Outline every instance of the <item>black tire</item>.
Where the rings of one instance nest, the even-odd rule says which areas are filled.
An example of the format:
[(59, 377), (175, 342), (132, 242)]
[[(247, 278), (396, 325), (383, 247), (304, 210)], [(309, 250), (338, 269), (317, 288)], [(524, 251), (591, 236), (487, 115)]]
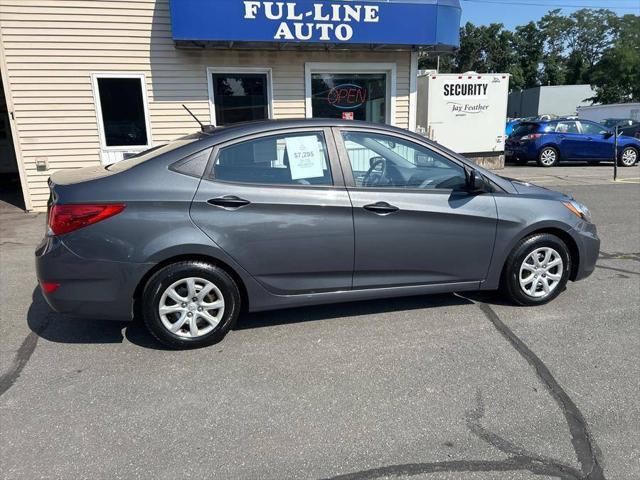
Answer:
[[(629, 146), (624, 148), (620, 155), (618, 159), (618, 165), (624, 167), (631, 167), (637, 164), (639, 155), (639, 150), (631, 146)], [(635, 156), (635, 160), (631, 163), (623, 161), (623, 158), (625, 158), (625, 154), (631, 154)]]
[[(539, 152), (537, 161), (539, 166), (544, 167), (550, 167), (558, 165), (560, 157), (557, 149), (553, 147), (549, 146), (545, 146)], [(549, 160), (550, 156), (553, 156), (553, 160)]]
[[(241, 297), (238, 287), (232, 277), (224, 270), (212, 264), (200, 261), (184, 261), (168, 265), (161, 269), (150, 278), (145, 287), (142, 296), (142, 316), (147, 327), (154, 337), (167, 346), (174, 349), (187, 349), (198, 348), (211, 345), (221, 341), (236, 322), (241, 306)], [(197, 278), (206, 280), (214, 284), (222, 295), (224, 302), (224, 310), (218, 324), (209, 332), (197, 337), (188, 337), (171, 332), (164, 324), (161, 318), (159, 310), (160, 302), (165, 291), (177, 281), (188, 278)], [(195, 321), (202, 323), (202, 319)], [(186, 323), (184, 329), (189, 328)]]
[[(543, 234), (534, 234), (521, 240), (514, 248), (506, 260), (502, 275), (501, 288), (506, 297), (514, 303), (525, 306), (541, 305), (549, 302), (559, 295), (565, 288), (572, 268), (570, 253), (565, 243), (559, 238), (554, 235), (542, 233)], [(526, 293), (520, 285), (520, 270), (526, 258), (537, 249), (548, 247), (558, 253), (562, 261), (562, 268), (558, 267), (554, 274), (561, 274), (561, 278), (550, 292), (542, 297), (533, 297)]]

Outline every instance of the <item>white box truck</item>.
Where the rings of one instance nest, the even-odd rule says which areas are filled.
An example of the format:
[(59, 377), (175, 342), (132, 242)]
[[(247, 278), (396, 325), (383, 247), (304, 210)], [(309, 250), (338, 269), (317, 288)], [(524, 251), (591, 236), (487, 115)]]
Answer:
[(461, 74), (442, 74), (430, 72), (418, 77), (418, 96), (417, 119), (418, 131), (425, 133), (431, 139), (459, 153), (469, 154), (500, 155), (504, 154), (506, 117), (507, 111), (509, 79), (509, 74), (479, 74), (472, 72)]
[(592, 120), (590, 121), (600, 122), (606, 119), (630, 119), (640, 121), (640, 103), (623, 103), (621, 104), (614, 104), (598, 105), (578, 107), (578, 115), (579, 119)]

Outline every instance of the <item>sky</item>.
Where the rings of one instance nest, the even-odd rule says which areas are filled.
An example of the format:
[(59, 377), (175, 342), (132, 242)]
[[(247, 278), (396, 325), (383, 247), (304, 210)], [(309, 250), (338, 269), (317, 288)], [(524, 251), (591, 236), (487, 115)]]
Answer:
[[(478, 25), (486, 25), (492, 23), (503, 23), (507, 29), (512, 29), (516, 26), (527, 23), (531, 20), (536, 21), (550, 10), (562, 7), (563, 14), (568, 14), (582, 7), (597, 8), (607, 8), (621, 15), (629, 13), (640, 15), (640, 0), (515, 0), (511, 1), (505, 0), (460, 0), (462, 8), (462, 25), (468, 21)], [(567, 5), (576, 5), (577, 8), (563, 7)]]

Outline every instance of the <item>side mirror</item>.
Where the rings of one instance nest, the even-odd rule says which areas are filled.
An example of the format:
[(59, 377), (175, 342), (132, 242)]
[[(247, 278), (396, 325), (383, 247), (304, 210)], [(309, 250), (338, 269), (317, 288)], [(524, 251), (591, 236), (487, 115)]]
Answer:
[(467, 167), (465, 168), (466, 186), (467, 192), (470, 194), (481, 194), (487, 191), (485, 182), (483, 176), (474, 169)]
[(614, 132), (612, 131), (607, 131), (603, 133), (603, 136), (606, 140), (614, 135)]

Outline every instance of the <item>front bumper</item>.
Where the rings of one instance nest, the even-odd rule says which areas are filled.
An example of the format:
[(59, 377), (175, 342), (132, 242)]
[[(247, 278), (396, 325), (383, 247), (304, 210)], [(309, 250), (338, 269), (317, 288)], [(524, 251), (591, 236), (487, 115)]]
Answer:
[(583, 221), (578, 229), (573, 230), (573, 237), (576, 241), (578, 247), (579, 259), (578, 266), (574, 272), (572, 280), (576, 281), (588, 277), (595, 269), (600, 250), (600, 240), (597, 234), (597, 230), (595, 225)]
[(37, 277), (40, 282), (53, 282), (61, 284), (54, 292), (48, 293), (42, 292), (48, 304), (57, 312), (74, 316), (123, 321), (131, 320), (133, 316), (133, 300), (135, 289), (145, 273), (153, 264), (143, 264), (89, 260), (78, 256), (68, 249), (59, 237), (46, 237), (35, 251)]

